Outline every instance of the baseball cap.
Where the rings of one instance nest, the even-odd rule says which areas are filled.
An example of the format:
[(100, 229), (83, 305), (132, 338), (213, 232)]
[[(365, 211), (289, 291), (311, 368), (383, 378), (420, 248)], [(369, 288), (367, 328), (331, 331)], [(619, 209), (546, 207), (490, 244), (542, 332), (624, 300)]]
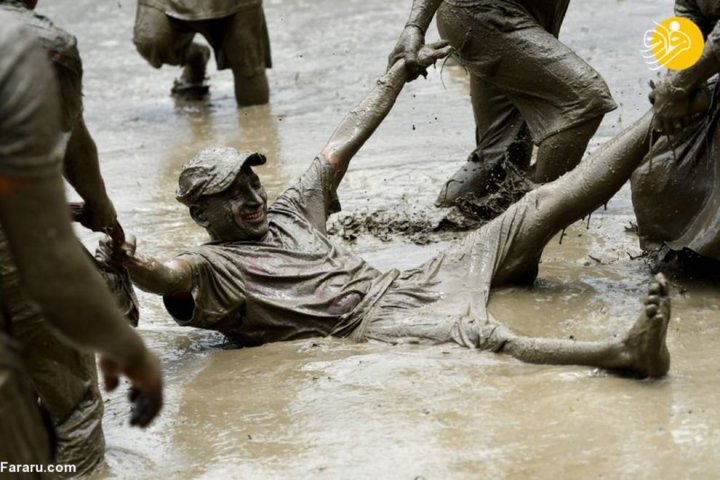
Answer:
[(231, 147), (210, 147), (202, 150), (183, 166), (179, 178), (179, 184), (176, 194), (176, 199), (187, 206), (194, 204), (200, 197), (215, 194), (223, 191), (230, 186), (245, 165), (254, 166), (265, 164), (267, 160), (265, 156), (256, 152), (243, 152)]

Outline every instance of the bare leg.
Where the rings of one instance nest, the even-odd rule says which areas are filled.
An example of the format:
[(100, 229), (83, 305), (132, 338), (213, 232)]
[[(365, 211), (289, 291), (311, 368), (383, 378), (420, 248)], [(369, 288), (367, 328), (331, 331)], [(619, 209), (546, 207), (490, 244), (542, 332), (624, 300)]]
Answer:
[(248, 106), (266, 104), (269, 100), (269, 88), (267, 76), (264, 72), (262, 74), (250, 77), (244, 76), (240, 72), (233, 71), (234, 76), (235, 92), (236, 99), (238, 106)]
[(597, 130), (604, 116), (601, 115), (575, 127), (558, 133), (544, 140), (539, 146), (537, 158), (532, 174), (533, 181), (537, 183), (545, 183), (556, 179), (565, 173), (571, 170), (580, 162), (590, 140)]
[(509, 208), (506, 214), (513, 215), (519, 207), (523, 209), (523, 226), (516, 236), (505, 259), (499, 267), (493, 279), (493, 287), (517, 280), (517, 276), (535, 268), (545, 245), (561, 229), (589, 214), (606, 202), (619, 190), (642, 160), (648, 151), (652, 112), (648, 112), (631, 126), (606, 143), (572, 170), (554, 181), (543, 185), (527, 194), (522, 200)]
[(569, 364), (584, 365), (634, 373), (646, 377), (662, 377), (667, 373), (670, 363), (670, 357), (665, 343), (667, 328), (670, 316), (670, 303), (667, 280), (659, 274), (649, 287), (649, 293), (644, 302), (644, 306), (639, 318), (623, 339), (604, 342), (582, 342), (570, 340), (533, 338), (516, 335), (501, 326), (495, 334), (507, 335), (499, 351), (510, 355), (524, 362), (544, 364)]

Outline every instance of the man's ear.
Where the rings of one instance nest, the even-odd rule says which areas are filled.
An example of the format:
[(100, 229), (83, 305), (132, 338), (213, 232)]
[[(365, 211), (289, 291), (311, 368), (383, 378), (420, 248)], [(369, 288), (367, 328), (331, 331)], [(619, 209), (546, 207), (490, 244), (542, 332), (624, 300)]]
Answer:
[(195, 204), (190, 206), (190, 214), (194, 221), (201, 227), (206, 228), (210, 225), (206, 217), (204, 210), (200, 205)]

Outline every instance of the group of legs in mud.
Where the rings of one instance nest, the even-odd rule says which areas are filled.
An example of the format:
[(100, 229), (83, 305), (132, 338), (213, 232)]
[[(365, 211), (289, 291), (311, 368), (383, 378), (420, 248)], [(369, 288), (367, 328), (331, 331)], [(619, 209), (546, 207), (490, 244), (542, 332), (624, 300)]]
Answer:
[[(0, 0), (0, 303), (0, 436), (0, 459), (15, 464), (71, 463), (87, 474), (103, 461), (102, 400), (97, 385), (98, 369), (111, 390), (123, 375), (132, 383), (133, 423), (146, 426), (162, 408), (162, 380), (159, 362), (129, 325), (137, 322), (138, 305), (131, 284), (162, 297), (168, 313), (179, 325), (216, 330), (241, 347), (314, 336), (344, 337), (357, 341), (452, 343), (507, 354), (529, 363), (586, 365), (641, 377), (663, 377), (671, 365), (665, 338), (671, 316), (669, 284), (661, 273), (651, 280), (637, 320), (626, 333), (606, 342), (527, 337), (512, 331), (492, 316), (486, 307), (493, 287), (535, 281), (543, 249), (555, 234), (608, 201), (630, 179), (642, 246), (720, 259), (720, 194), (717, 190), (718, 100), (713, 76), (720, 71), (720, 9), (699, 0), (676, 0), (676, 14), (694, 20), (707, 39), (701, 59), (692, 67), (669, 74), (651, 86), (649, 113), (583, 159), (585, 151), (605, 113), (617, 108), (607, 86), (598, 73), (557, 38), (570, 1), (492, 0), (413, 0), (410, 15), (374, 89), (342, 121), (305, 173), (271, 205), (255, 168), (269, 161), (263, 154), (220, 147), (202, 150), (182, 167), (176, 197), (212, 241), (159, 260), (138, 254), (134, 238), (126, 237), (100, 175), (97, 149), (82, 116), (82, 65), (74, 37), (34, 12), (35, 0)], [(515, 203), (446, 251), (415, 269), (379, 271), (327, 236), (327, 217), (339, 211), (337, 190), (353, 157), (389, 113), (405, 84), (451, 53), (469, 73), (477, 146), (463, 166), (441, 186), (436, 205), (451, 206), (469, 197), (482, 201), (511, 170), (527, 180)], [(219, 69), (232, 70), (238, 107), (263, 104), (270, 100), (266, 69), (271, 67), (269, 35), (261, 0), (138, 0), (133, 40), (138, 51), (154, 68), (167, 64), (183, 67), (171, 93), (202, 102), (209, 92), (205, 69), (212, 51)], [(61, 173), (85, 200), (72, 208), (74, 219), (89, 229), (108, 234), (92, 260), (77, 242), (67, 218)], [(442, 41), (426, 45), (425, 33), (435, 16)], [(193, 41), (197, 33), (205, 37), (211, 48)], [(50, 437), (55, 437), (57, 456), (51, 459)], [(40, 406), (49, 415), (50, 425), (43, 423)]]

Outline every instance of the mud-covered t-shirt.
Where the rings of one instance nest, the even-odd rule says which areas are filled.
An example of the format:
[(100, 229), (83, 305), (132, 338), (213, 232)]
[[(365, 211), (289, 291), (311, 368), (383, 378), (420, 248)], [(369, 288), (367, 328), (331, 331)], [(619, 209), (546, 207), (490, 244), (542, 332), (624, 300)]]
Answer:
[(162, 11), (167, 15), (182, 20), (207, 20), (225, 17), (235, 14), (241, 10), (250, 7), (262, 5), (262, 0), (139, 0), (139, 4), (155, 8)]
[(60, 174), (60, 157), (56, 155), (58, 143), (57, 89), (45, 54), (35, 38), (13, 15), (0, 11), (0, 95), (0, 175), (20, 177), (41, 177)]
[[(57, 148), (59, 135), (57, 105), (57, 91), (45, 53), (32, 34), (10, 14), (0, 11), (0, 94), (0, 177), (41, 178), (60, 175), (60, 159)], [(8, 325), (0, 317), (0, 331), (9, 331)], [(2, 258), (0, 262), (0, 274), (9, 266)]]
[(165, 297), (165, 304), (169, 312), (180, 325), (197, 327), (220, 331), (239, 344), (247, 346), (306, 337), (331, 335), (346, 336), (361, 322), (363, 311), (379, 298), (398, 275), (397, 271), (382, 273), (371, 267), (361, 258), (332, 243), (326, 235), (325, 224), (329, 214), (339, 209), (330, 165), (324, 157), (317, 157), (303, 176), (283, 193), (268, 210), (269, 231), (262, 240), (205, 244), (179, 255), (192, 266), (193, 280), (192, 299)]
[(60, 101), (61, 129), (67, 132), (71, 131), (77, 123), (82, 113), (82, 63), (77, 46), (77, 41), (75, 37), (57, 26), (48, 18), (24, 7), (22, 3), (12, 0), (0, 0), (0, 11), (5, 12), (17, 21), (28, 27), (29, 31), (39, 39), (54, 67), (60, 91)]
[(689, 19), (696, 23), (703, 33), (706, 38), (706, 43), (711, 46), (716, 57), (720, 60), (720, 28), (718, 20), (720, 19), (720, 3), (716, 0), (676, 0), (675, 9), (676, 15)]

